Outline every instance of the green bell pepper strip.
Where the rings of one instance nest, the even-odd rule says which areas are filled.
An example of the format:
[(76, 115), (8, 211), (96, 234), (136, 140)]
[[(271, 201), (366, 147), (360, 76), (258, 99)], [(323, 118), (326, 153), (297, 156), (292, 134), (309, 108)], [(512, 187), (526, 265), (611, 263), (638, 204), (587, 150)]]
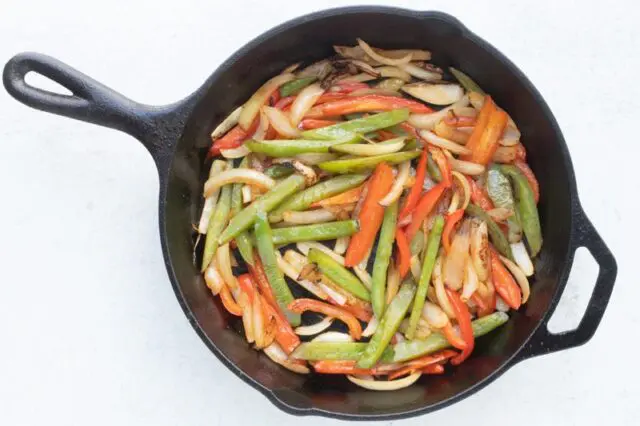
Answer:
[(371, 300), (370, 294), (368, 290), (360, 280), (354, 275), (328, 255), (320, 250), (313, 248), (309, 250), (308, 257), (309, 262), (315, 263), (323, 274), (340, 287), (360, 299), (367, 301)]
[(272, 241), (274, 245), (283, 245), (300, 242), (309, 241), (320, 241), (331, 240), (352, 235), (356, 233), (359, 229), (359, 225), (357, 220), (346, 220), (315, 224), (286, 227), (273, 229), (272, 234)]
[(339, 139), (353, 137), (356, 133), (364, 134), (396, 125), (407, 120), (409, 116), (409, 109), (398, 109), (391, 111), (380, 113), (317, 129), (309, 130), (302, 132), (302, 137), (308, 139)]
[(277, 263), (276, 251), (272, 242), (271, 229), (265, 213), (261, 211), (257, 213), (254, 228), (258, 252), (265, 274), (273, 291), (273, 295), (279, 307), (286, 317), (289, 323), (293, 326), (298, 326), (301, 322), (301, 316), (289, 310), (288, 306), (294, 299), (292, 294)]
[(271, 166), (265, 170), (265, 174), (270, 177), (274, 179), (278, 179), (287, 177), (291, 175), (295, 172), (295, 168), (289, 163), (285, 164), (276, 164)]
[(416, 287), (412, 284), (404, 283), (387, 308), (374, 334), (368, 344), (362, 356), (357, 362), (357, 366), (361, 368), (372, 368), (381, 357), (406, 314), (416, 292)]
[(414, 150), (418, 148), (418, 143), (416, 139), (414, 138), (410, 138), (412, 139), (408, 139), (407, 143), (404, 145), (403, 150), (404, 151), (410, 151)]
[(222, 187), (216, 208), (209, 222), (205, 242), (201, 268), (203, 272), (208, 266), (216, 252), (219, 245), (219, 237), (228, 220), (230, 211), (231, 199), (232, 185), (226, 185)]
[[(445, 337), (437, 331), (429, 335), (426, 339), (418, 340), (408, 340), (398, 343), (393, 346), (394, 353), (393, 362), (402, 362), (433, 353), (447, 348), (451, 346)], [(475, 338), (482, 336), (492, 331), (507, 322), (509, 318), (507, 314), (502, 312), (494, 312), (494, 313), (472, 321), (473, 334)]]
[(304, 177), (296, 174), (289, 177), (279, 182), (270, 190), (241, 211), (231, 219), (227, 227), (222, 233), (218, 239), (219, 243), (223, 244), (227, 242), (252, 226), (256, 219), (257, 213), (260, 211), (268, 212), (274, 209), (287, 197), (301, 189), (304, 185)]
[(345, 138), (330, 140), (262, 140), (261, 141), (251, 140), (245, 142), (245, 146), (253, 152), (259, 153), (263, 153), (270, 157), (290, 157), (298, 154), (311, 153), (328, 153), (330, 147), (337, 145), (353, 143), (360, 139), (358, 137)]
[(280, 206), (269, 214), (269, 220), (272, 222), (278, 222), (282, 220), (282, 213), (289, 211), (301, 211), (305, 210), (314, 203), (341, 193), (358, 186), (364, 182), (368, 176), (367, 174), (353, 174), (347, 175), (339, 176), (326, 180), (308, 188), (292, 196), (281, 204)]
[(436, 258), (439, 250), (441, 237), (444, 225), (444, 217), (438, 214), (435, 219), (427, 240), (427, 248), (423, 263), (422, 270), (415, 299), (413, 305), (409, 322), (409, 326), (405, 334), (408, 339), (413, 339), (415, 333), (418, 325), (419, 320), (422, 315), (422, 310), (424, 305)]
[[(310, 361), (333, 360), (357, 360), (361, 358), (368, 344), (363, 342), (303, 342), (292, 352), (291, 357)], [(387, 347), (380, 358), (383, 362), (390, 362), (394, 356), (393, 351), (390, 347)]]
[(321, 169), (331, 173), (340, 173), (340, 174), (356, 172), (375, 168), (379, 163), (386, 162), (390, 164), (395, 164), (414, 159), (420, 155), (420, 151), (403, 151), (395, 153), (373, 156), (323, 162), (317, 165)]
[(282, 85), (279, 90), (281, 97), (285, 97), (293, 95), (297, 93), (317, 80), (317, 77), (313, 76), (314, 77), (305, 77), (296, 79), (288, 82)]
[(522, 237), (522, 228), (519, 222), (513, 197), (511, 186), (509, 180), (496, 166), (491, 166), (487, 174), (487, 192), (496, 207), (506, 208), (515, 213), (511, 217), (507, 218), (508, 234), (508, 239), (510, 243), (516, 243), (520, 241)]
[[(246, 263), (252, 266), (254, 265), (253, 252), (253, 243), (247, 231), (245, 231), (238, 234), (235, 238), (236, 245), (239, 251), (241, 256)], [(231, 217), (232, 217), (239, 213), (242, 209), (242, 191), (243, 183), (237, 183), (233, 185), (233, 189), (231, 197)], [(244, 169), (247, 163), (246, 158), (241, 163), (239, 167)]]
[(474, 81), (466, 74), (450, 66), (449, 70), (458, 81), (467, 91), (474, 92), (484, 95), (486, 94), (475, 81)]
[(511, 260), (514, 260), (511, 248), (508, 240), (500, 228), (487, 213), (484, 209), (470, 202), (465, 211), (469, 215), (476, 217), (487, 223), (488, 231), (490, 237), (493, 244), (498, 251), (500, 253)]
[(434, 181), (439, 182), (442, 180), (442, 176), (441, 172), (439, 168), (433, 159), (430, 152), (427, 155), (427, 171), (429, 175)]
[(515, 192), (517, 210), (519, 219), (531, 252), (531, 257), (535, 257), (540, 251), (542, 244), (542, 236), (540, 222), (537, 208), (533, 192), (525, 176), (521, 173), (517, 167), (509, 165), (502, 165), (498, 168), (512, 180)]
[(396, 201), (388, 206), (385, 211), (379, 237), (372, 274), (371, 299), (373, 310), (376, 318), (382, 318), (386, 307), (386, 296), (385, 292), (386, 288), (387, 272), (395, 238), (396, 226), (398, 214), (398, 201)]

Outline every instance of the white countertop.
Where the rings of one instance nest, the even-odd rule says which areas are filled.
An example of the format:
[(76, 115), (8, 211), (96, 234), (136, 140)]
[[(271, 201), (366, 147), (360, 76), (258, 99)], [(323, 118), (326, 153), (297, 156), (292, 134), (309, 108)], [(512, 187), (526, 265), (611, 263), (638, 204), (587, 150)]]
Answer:
[[(32, 110), (12, 100), (3, 89), (0, 93), (0, 178), (3, 201), (0, 216), (0, 425), (209, 425), (246, 424), (311, 425), (330, 424), (327, 419), (289, 417), (228, 371), (197, 338), (177, 304), (163, 264), (157, 225), (157, 177), (153, 162), (142, 146), (125, 134)], [(630, 268), (638, 251), (638, 225), (633, 221), (638, 209), (638, 118), (640, 111), (638, 5), (632, 1), (508, 1), (476, 2), (434, 1), (394, 1), (399, 7), (440, 9), (452, 14), (507, 55), (526, 73), (548, 102), (562, 128), (572, 155), (583, 207), (615, 255), (619, 266), (618, 284), (597, 334), (587, 345), (520, 363), (479, 393), (437, 413), (391, 424), (480, 425), (486, 417), (496, 424), (559, 425), (633, 424), (640, 415), (640, 375), (637, 370), (639, 277)], [(267, 1), (149, 1), (9, 0), (0, 9), (0, 63), (19, 51), (40, 51), (58, 58), (137, 101), (152, 104), (166, 104), (189, 94), (228, 56), (242, 44), (280, 22), (317, 9), (360, 2), (271, 0)], [(579, 252), (564, 300), (554, 321), (560, 331), (577, 323), (598, 270), (589, 255)]]

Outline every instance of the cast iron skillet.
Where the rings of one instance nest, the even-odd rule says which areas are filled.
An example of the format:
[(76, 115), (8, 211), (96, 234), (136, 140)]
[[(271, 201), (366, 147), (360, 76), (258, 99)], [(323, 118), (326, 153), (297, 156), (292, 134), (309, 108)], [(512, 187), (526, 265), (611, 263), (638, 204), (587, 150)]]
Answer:
[[(236, 374), (286, 412), (299, 415), (317, 415), (356, 420), (404, 418), (440, 409), (476, 392), (517, 363), (531, 357), (581, 345), (594, 335), (612, 292), (617, 270), (615, 259), (586, 216), (579, 203), (574, 174), (567, 147), (553, 115), (536, 89), (508, 59), (449, 15), (437, 12), (421, 12), (385, 7), (356, 7), (327, 10), (301, 17), (276, 27), (247, 44), (217, 69), (199, 90), (178, 103), (160, 108), (137, 104), (59, 61), (37, 53), (22, 53), (7, 62), (2, 80), (9, 93), (19, 101), (37, 109), (121, 130), (141, 141), (156, 162), (160, 183), (159, 213), (161, 241), (167, 270), (178, 300), (192, 326), (215, 355)], [(502, 328), (480, 339), (471, 358), (445, 375), (422, 378), (418, 385), (391, 393), (377, 393), (357, 388), (341, 377), (298, 376), (283, 369), (246, 345), (244, 338), (229, 326), (230, 318), (206, 288), (192, 260), (193, 235), (191, 226), (198, 218), (205, 172), (204, 157), (210, 142), (208, 134), (228, 113), (247, 99), (265, 81), (293, 62), (315, 60), (332, 54), (332, 44), (353, 44), (356, 37), (361, 37), (373, 45), (386, 48), (427, 48), (434, 53), (433, 62), (440, 66), (454, 66), (473, 76), (513, 117), (521, 129), (529, 161), (541, 184), (540, 212), (545, 241), (536, 266), (530, 301)], [(563, 291), (577, 247), (587, 247), (600, 266), (597, 282), (583, 318), (576, 329), (556, 335), (549, 332), (546, 325)], [(72, 91), (72, 96), (51, 93), (28, 85), (23, 77), (32, 70), (53, 80)]]

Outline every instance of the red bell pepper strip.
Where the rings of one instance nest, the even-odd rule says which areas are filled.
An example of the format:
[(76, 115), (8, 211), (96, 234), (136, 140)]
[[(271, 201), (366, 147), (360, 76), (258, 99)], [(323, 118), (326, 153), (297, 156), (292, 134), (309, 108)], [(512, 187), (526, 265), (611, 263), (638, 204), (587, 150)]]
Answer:
[(450, 323), (449, 323), (440, 330), (449, 343), (455, 348), (460, 350), (464, 350), (467, 346), (466, 341), (458, 334)]
[(420, 140), (418, 132), (415, 127), (411, 126), (409, 123), (405, 122), (399, 124), (400, 128), (406, 132), (407, 134), (416, 139)]
[(381, 141), (397, 138), (398, 136), (392, 132), (391, 132), (387, 130), (379, 130), (376, 132)]
[[(340, 305), (334, 302), (333, 304), (341, 308), (350, 313), (358, 319), (368, 323), (371, 319), (373, 315), (372, 307), (369, 303), (356, 298), (352, 300), (348, 301), (345, 305)], [(332, 300), (329, 301), (333, 302)]]
[(434, 208), (438, 202), (447, 186), (442, 182), (440, 182), (423, 195), (415, 209), (412, 215), (411, 223), (407, 227), (405, 232), (408, 240), (411, 241), (421, 226), (423, 222)]
[(464, 209), (458, 209), (450, 214), (446, 214), (445, 223), (442, 236), (442, 243), (446, 253), (450, 252), (451, 244), (451, 234), (454, 229), (455, 225), (461, 220), (464, 214)]
[(408, 272), (410, 268), (410, 261), (411, 255), (410, 246), (404, 231), (402, 229), (398, 228), (395, 235), (396, 243), (398, 248), (397, 265), (398, 271), (402, 280)]
[(274, 90), (270, 96), (269, 100), (269, 104), (274, 107), (281, 98), (280, 92), (279, 88), (275, 90)]
[(470, 196), (473, 203), (479, 206), (486, 211), (492, 210), (494, 207), (493, 203), (486, 193), (483, 189), (479, 187), (475, 180), (468, 176), (467, 175), (467, 179), (470, 185), (471, 192)]
[[(391, 373), (388, 377), (389, 381), (394, 379), (414, 372), (420, 370), (424, 372), (423, 370), (428, 367), (432, 367), (435, 372), (441, 369), (444, 373), (444, 369), (440, 363), (445, 362), (450, 358), (456, 356), (457, 352), (450, 350), (445, 350), (438, 353), (421, 357), (410, 361), (402, 368)], [(434, 368), (436, 366), (441, 368)], [(437, 374), (436, 372), (431, 374)]]
[(243, 312), (242, 308), (238, 305), (231, 294), (230, 290), (226, 284), (224, 284), (221, 289), (220, 293), (220, 297), (223, 305), (227, 311), (233, 315), (238, 316), (242, 316)]
[(257, 292), (254, 281), (249, 274), (242, 274), (237, 278), (240, 289), (246, 294), (248, 298), (249, 304), (253, 305), (253, 298), (257, 296)]
[(316, 101), (314, 105), (318, 105), (346, 98), (346, 96), (344, 93), (334, 92), (325, 92), (327, 93), (322, 94)]
[(475, 125), (477, 121), (476, 117), (462, 116), (453, 116), (449, 115), (442, 121), (449, 126), (456, 127), (471, 127)]
[(364, 369), (356, 367), (356, 361), (352, 360), (323, 360), (312, 363), (314, 369), (317, 373), (328, 374), (358, 375), (371, 375), (374, 373), (374, 369)]
[(425, 148), (422, 152), (416, 168), (415, 180), (400, 212), (398, 218), (399, 222), (406, 218), (411, 214), (418, 202), (423, 189), (423, 186), (426, 174), (427, 162), (427, 153)]
[(465, 341), (466, 345), (462, 352), (451, 360), (452, 365), (459, 365), (470, 356), (474, 348), (475, 343), (470, 313), (466, 304), (461, 299), (458, 293), (448, 288), (447, 287), (446, 292), (459, 325), (461, 337)]
[(388, 194), (394, 180), (393, 169), (385, 163), (380, 163), (376, 167), (369, 181), (369, 185), (367, 193), (358, 216), (360, 227), (359, 231), (351, 237), (345, 257), (345, 266), (352, 267), (360, 263), (374, 243), (375, 238), (382, 223), (385, 208), (378, 203)]
[(491, 312), (488, 312), (490, 309), (488, 304), (487, 303), (477, 291), (472, 294), (471, 299), (474, 302), (478, 309), (478, 316), (481, 317), (488, 315)]
[(493, 285), (495, 286), (495, 290), (502, 298), (509, 307), (516, 310), (520, 308), (522, 297), (520, 288), (517, 284), (514, 279), (506, 268), (502, 263), (498, 255), (492, 246), (490, 250), (491, 256), (491, 269)]
[[(489, 96), (486, 96), (484, 104), (480, 114), (475, 128), (466, 145), (467, 148), (471, 149), (471, 154), (460, 156), (464, 160), (474, 162), (485, 166), (491, 161), (493, 156), (499, 145), (499, 140), (503, 133), (508, 120), (508, 115), (502, 110), (497, 108)], [(481, 121), (487, 116), (482, 116), (485, 109), (485, 105), (490, 112), (486, 124)], [(482, 134), (478, 137), (476, 131), (484, 123)]]
[(309, 130), (321, 128), (333, 125), (339, 122), (331, 120), (315, 119), (303, 119), (298, 127), (304, 130)]
[(245, 132), (238, 124), (234, 127), (222, 137), (214, 141), (209, 150), (208, 156), (213, 157), (219, 155), (221, 150), (237, 148), (242, 145), (245, 140), (255, 133), (259, 123), (259, 117), (256, 117), (249, 128)]
[(297, 96), (287, 96), (289, 97), (281, 98), (274, 106), (274, 107), (280, 110), (284, 110), (288, 107), (295, 101), (296, 97)]
[(297, 299), (290, 303), (288, 307), (290, 311), (301, 314), (306, 311), (311, 311), (325, 314), (325, 315), (336, 318), (344, 322), (347, 326), (349, 330), (349, 334), (356, 340), (359, 340), (362, 334), (362, 328), (360, 323), (356, 317), (345, 310), (329, 304), (313, 299), (304, 299)]
[(280, 311), (279, 306), (273, 294), (272, 289), (265, 272), (257, 252), (254, 252), (254, 265), (247, 265), (251, 274), (261, 293), (266, 300), (273, 306), (276, 311)]
[(369, 89), (368, 85), (362, 82), (350, 81), (339, 81), (333, 84), (338, 89), (337, 92), (342, 93), (350, 93), (357, 90), (365, 89)]
[(323, 104), (312, 108), (306, 115), (307, 118), (320, 118), (330, 116), (336, 116), (360, 112), (389, 111), (403, 108), (407, 108), (413, 113), (431, 113), (432, 109), (419, 102), (408, 99), (391, 96), (377, 95), (365, 95), (361, 96), (347, 97), (346, 98), (329, 102)]
[(442, 177), (442, 182), (448, 189), (452, 184), (452, 172), (451, 167), (448, 160), (443, 152), (440, 148), (432, 146), (428, 146), (429, 151), (433, 159), (436, 163), (441, 173)]
[(275, 339), (285, 352), (289, 355), (300, 343), (300, 339), (282, 313), (277, 310), (263, 297), (261, 295), (261, 300), (263, 308), (267, 317), (272, 318), (275, 322)]
[(515, 160), (514, 165), (520, 170), (527, 180), (533, 192), (535, 202), (538, 203), (540, 195), (539, 184), (533, 172), (525, 161), (520, 160)]
[(443, 365), (439, 364), (434, 364), (425, 367), (420, 371), (424, 374), (432, 375), (443, 374), (445, 370)]

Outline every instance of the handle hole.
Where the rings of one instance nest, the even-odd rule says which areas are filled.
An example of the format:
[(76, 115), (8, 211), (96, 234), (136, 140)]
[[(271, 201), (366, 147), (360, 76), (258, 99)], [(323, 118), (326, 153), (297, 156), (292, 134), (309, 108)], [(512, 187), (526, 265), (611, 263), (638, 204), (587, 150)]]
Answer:
[(547, 327), (550, 332), (556, 334), (576, 329), (584, 315), (594, 288), (599, 271), (599, 266), (589, 251), (585, 247), (581, 247), (576, 250), (573, 265), (564, 291), (558, 305), (548, 323)]
[(52, 93), (67, 96), (73, 96), (73, 94), (70, 90), (58, 83), (43, 75), (33, 71), (29, 71), (24, 77), (25, 81), (29, 86)]

